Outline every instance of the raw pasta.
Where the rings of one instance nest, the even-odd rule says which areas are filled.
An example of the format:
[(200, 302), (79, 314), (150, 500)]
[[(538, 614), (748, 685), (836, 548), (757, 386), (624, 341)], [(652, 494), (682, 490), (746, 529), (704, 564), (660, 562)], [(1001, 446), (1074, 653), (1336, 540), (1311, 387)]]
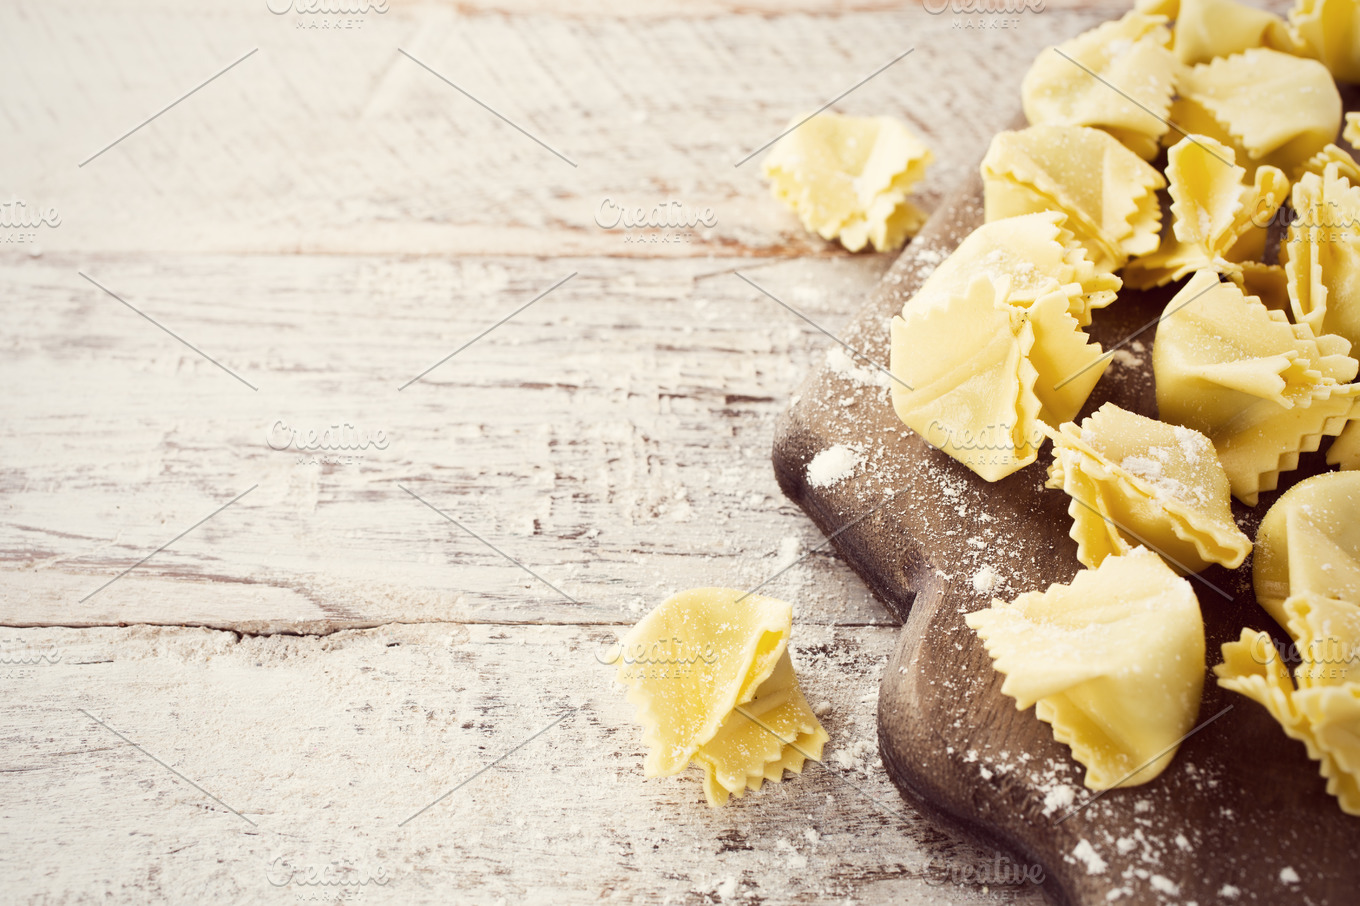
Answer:
[(1019, 131), (999, 133), (992, 142), (982, 164), (987, 222), (1022, 214), (1056, 210), (1068, 216), (1065, 225), (1088, 250), (1097, 267), (1115, 271), (1132, 256), (1149, 254), (1157, 248), (1161, 213), (1156, 191), (1166, 186), (1164, 176), (1105, 131), (1084, 126), (1038, 125)]
[(761, 165), (775, 196), (792, 208), (807, 229), (828, 240), (837, 238), (849, 251), (859, 251), (870, 242), (879, 252), (896, 248), (918, 231), (926, 216), (907, 197), (933, 160), (933, 154), (903, 123), (891, 117), (854, 117), (823, 113), (808, 119), (778, 140)]
[(1299, 51), (1321, 61), (1339, 82), (1360, 82), (1360, 5), (1353, 0), (1297, 0), (1289, 15), (1292, 30), (1300, 44)]
[(1283, 172), (1272, 166), (1257, 167), (1253, 184), (1244, 185), (1245, 169), (1234, 164), (1235, 152), (1229, 147), (1207, 136), (1189, 135), (1170, 149), (1166, 171), (1172, 203), (1173, 224), (1169, 235), (1164, 235), (1156, 253), (1131, 261), (1122, 274), (1130, 287), (1147, 288), (1172, 282), (1203, 268), (1210, 268), (1242, 282), (1242, 263), (1260, 258), (1264, 250), (1268, 226), (1289, 192), (1289, 181)]
[(1023, 109), (1030, 123), (1090, 126), (1104, 129), (1145, 160), (1157, 157), (1160, 137), (1168, 130), (1167, 120), (1174, 92), (1177, 63), (1169, 48), (1171, 36), (1163, 17), (1131, 12), (1120, 19), (1103, 24), (1039, 55), (1022, 82)]
[(1251, 550), (1251, 542), (1236, 526), (1231, 511), (1228, 479), (1209, 439), (1195, 430), (1160, 422), (1107, 403), (1080, 424), (1068, 423), (1050, 434), (1054, 442), (1054, 459), (1049, 470), (1048, 487), (1062, 489), (1073, 498), (1068, 510), (1074, 522), (1070, 534), (1077, 543), (1079, 562), (1095, 568), (1107, 557), (1125, 554), (1140, 546), (1148, 546), (1184, 571), (1196, 572), (1215, 562), (1236, 569)]
[(1248, 505), (1255, 505), (1260, 491), (1274, 489), (1280, 472), (1297, 468), (1299, 453), (1316, 450), (1323, 436), (1339, 435), (1348, 420), (1355, 417), (1360, 385), (1351, 383), (1360, 365), (1348, 355), (1349, 342), (1334, 335), (1315, 336), (1307, 324), (1291, 325), (1282, 311), (1272, 311), (1231, 283), (1221, 283), (1213, 270), (1199, 270), (1169, 303), (1158, 326), (1152, 357), (1160, 419), (1197, 430), (1210, 437), (1228, 475), (1233, 495)]
[(1037, 717), (1053, 726), (1055, 739), (1070, 746), (1074, 758), (1086, 767), (1085, 785), (1094, 790), (1141, 785), (1158, 776), (1172, 760), (1179, 741), (1192, 727), (1198, 712), (1204, 675), (1205, 641), (1198, 601), (1187, 579), (1177, 576), (1155, 553), (1139, 547), (1126, 555), (1106, 558), (1097, 569), (1080, 571), (1069, 585), (1055, 584), (1043, 592), (1025, 593), (1009, 604), (995, 599), (989, 608), (966, 615), (965, 622), (979, 634), (998, 671), (1006, 676), (1000, 691), (1015, 699), (1018, 710), (1034, 705)]
[(1008, 302), (1012, 278), (1003, 274), (994, 280), (979, 275), (963, 294), (910, 301), (891, 323), (891, 371), (898, 379), (892, 387), (893, 405), (900, 419), (920, 436), (989, 481), (996, 481), (1035, 461), (1043, 436), (1038, 422), (1060, 423), (1076, 415), (1107, 364), (1070, 312), (1067, 292), (1053, 291), (1024, 307)]
[(1360, 604), (1360, 496), (1360, 472), (1330, 472), (1308, 478), (1288, 490), (1271, 507), (1259, 526), (1253, 562), (1253, 582), (1257, 602), (1283, 627), (1288, 627), (1284, 604), (1288, 597), (1302, 595), (1340, 599)]
[(930, 300), (946, 304), (950, 298), (963, 294), (976, 276), (984, 275), (995, 281), (1003, 275), (1011, 280), (1007, 301), (1025, 308), (1041, 297), (1060, 290), (1068, 297), (1068, 310), (1083, 327), (1091, 322), (1091, 311), (1111, 304), (1121, 286), (1121, 279), (1107, 270), (1097, 268), (1071, 232), (1064, 228), (1065, 215), (1055, 210), (992, 221), (971, 232), (947, 258), (936, 267), (917, 292), (911, 305), (918, 307)]
[(1142, 12), (1165, 15), (1175, 20), (1173, 46), (1178, 60), (1186, 65), (1208, 62), (1214, 58), (1228, 56), (1251, 48), (1264, 46), (1292, 52), (1295, 43), (1284, 20), (1270, 13), (1230, 0), (1140, 0), (1135, 7)]
[(648, 749), (644, 767), (648, 777), (678, 774), (692, 759), (705, 770), (704, 791), (711, 807), (724, 804), (729, 795), (742, 796), (747, 789), (758, 790), (765, 780), (780, 781), (784, 768), (800, 773), (805, 758), (819, 759), (827, 737), (799, 689), (787, 648), (792, 621), (792, 606), (782, 601), (723, 588), (700, 588), (676, 594), (647, 615), (621, 639), (617, 679), (627, 687), (627, 699), (636, 706)]
[(1345, 338), (1355, 351), (1360, 351), (1360, 184), (1353, 185), (1340, 176), (1338, 164), (1328, 164), (1321, 175), (1308, 173), (1293, 187), (1292, 206), (1298, 215), (1290, 226), (1279, 255), (1285, 263), (1291, 311), (1295, 322), (1308, 324), (1315, 334), (1331, 333)]
[(1237, 162), (1246, 167), (1252, 177), (1257, 165), (1272, 165), (1291, 175), (1335, 138), (1341, 124), (1342, 106), (1340, 95), (1327, 69), (1319, 62), (1270, 49), (1257, 48), (1184, 69), (1178, 82), (1179, 98), (1173, 105), (1171, 119), (1187, 133), (1207, 135), (1234, 149)]
[(1239, 640), (1222, 645), (1224, 662), (1214, 668), (1220, 686), (1241, 693), (1263, 705), (1290, 737), (1304, 742), (1309, 757), (1320, 762), (1320, 773), (1327, 781), (1327, 792), (1337, 797), (1343, 812), (1360, 816), (1360, 606), (1349, 602), (1301, 594), (1290, 597), (1282, 604), (1287, 626), (1301, 657), (1292, 681), (1268, 634), (1244, 628)]

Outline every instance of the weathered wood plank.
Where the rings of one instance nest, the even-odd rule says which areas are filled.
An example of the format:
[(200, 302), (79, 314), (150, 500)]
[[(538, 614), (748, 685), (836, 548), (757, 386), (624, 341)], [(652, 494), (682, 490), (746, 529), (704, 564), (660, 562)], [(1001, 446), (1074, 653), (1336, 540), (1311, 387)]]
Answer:
[[(48, 903), (105, 900), (276, 902), (319, 893), (307, 885), (270, 886), (287, 878), (280, 856), (302, 866), (344, 861), (388, 880), (360, 890), (365, 902), (597, 901), (818, 903), (839, 900), (930, 903), (1007, 900), (1042, 903), (1033, 885), (998, 889), (954, 881), (994, 869), (993, 856), (949, 841), (902, 808), (876, 757), (874, 699), (859, 677), (880, 671), (896, 636), (895, 628), (797, 627), (794, 656), (805, 692), (822, 710), (834, 744), (826, 764), (715, 811), (705, 806), (697, 774), (653, 781), (641, 777), (642, 746), (627, 705), (596, 658), (613, 634), (604, 628), (432, 625), (342, 632), (322, 638), (252, 637), (195, 629), (8, 630), (1, 648), (8, 660), (45, 659), (28, 667), (7, 667), (0, 704), (0, 859), (10, 891), (43, 891)], [(578, 705), (578, 710), (464, 786), (459, 785)]]

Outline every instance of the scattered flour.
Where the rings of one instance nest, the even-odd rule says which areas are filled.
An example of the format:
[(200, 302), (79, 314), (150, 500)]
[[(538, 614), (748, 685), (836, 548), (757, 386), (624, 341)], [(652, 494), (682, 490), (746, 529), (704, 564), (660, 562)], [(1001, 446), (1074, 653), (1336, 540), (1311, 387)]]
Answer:
[(850, 476), (863, 462), (863, 455), (853, 447), (843, 444), (837, 444), (819, 452), (807, 466), (807, 477), (809, 485), (814, 488), (822, 488), (829, 487)]
[(728, 877), (719, 883), (716, 887), (714, 891), (719, 898), (724, 902), (732, 900), (736, 897), (739, 885), (738, 879), (732, 877)]
[(1044, 798), (1043, 813), (1046, 817), (1059, 810), (1067, 810), (1075, 803), (1076, 793), (1072, 787), (1065, 785), (1055, 785), (1047, 791)]
[(1180, 893), (1178, 884), (1159, 874), (1152, 874), (1149, 880), (1150, 885), (1156, 890), (1168, 896), (1176, 896)]
[(1000, 575), (991, 567), (985, 564), (972, 576), (972, 588), (979, 594), (990, 594), (1000, 584)]
[(1241, 892), (1239, 888), (1231, 884), (1224, 884), (1219, 891), (1219, 896), (1228, 899), (1235, 899), (1239, 897)]
[(1107, 864), (1099, 855), (1089, 842), (1083, 837), (1074, 849), (1072, 854), (1075, 858), (1086, 866), (1088, 874), (1103, 874), (1106, 870)]
[(888, 388), (893, 384), (892, 376), (871, 364), (862, 366), (841, 347), (837, 346), (827, 350), (826, 359), (828, 367), (835, 373), (858, 384)]
[(1293, 885), (1300, 883), (1300, 877), (1296, 871), (1291, 867), (1286, 867), (1280, 870), (1279, 876), (1282, 883)]

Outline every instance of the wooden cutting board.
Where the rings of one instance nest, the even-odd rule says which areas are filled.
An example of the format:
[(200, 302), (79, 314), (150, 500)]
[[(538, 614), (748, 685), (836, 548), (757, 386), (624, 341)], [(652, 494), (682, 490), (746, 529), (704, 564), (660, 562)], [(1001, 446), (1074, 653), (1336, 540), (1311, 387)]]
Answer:
[[(1360, 819), (1342, 814), (1301, 743), (1289, 739), (1261, 706), (1206, 679), (1199, 721), (1233, 707), (1187, 740), (1166, 772), (1144, 786), (1110, 791), (1069, 817), (1095, 794), (1081, 786), (1082, 769), (1031, 710), (1020, 711), (1000, 690), (1003, 678), (962, 616), (990, 602), (1072, 579), (1079, 568), (1063, 491), (1043, 489), (1052, 445), (1028, 468), (990, 485), (904, 427), (892, 410), (885, 376), (832, 351), (827, 364), (804, 382), (778, 427), (772, 458), (780, 486), (832, 539), (842, 556), (905, 625), (879, 692), (879, 740), (884, 765), (908, 802), (954, 830), (1007, 851), (1021, 863), (1042, 865), (1047, 890), (1059, 903), (1355, 903), (1360, 896)], [(982, 221), (982, 182), (976, 177), (942, 205), (840, 338), (881, 364), (888, 363), (888, 322), (940, 260)], [(1235, 572), (1214, 566), (1194, 583), (1206, 622), (1207, 668), (1221, 661), (1220, 646), (1248, 626), (1282, 634), (1253, 600), (1250, 559)], [(1121, 348), (1080, 417), (1109, 400), (1138, 413), (1157, 415), (1150, 367), (1155, 325)], [(1112, 306), (1096, 313), (1089, 333), (1107, 349), (1159, 316), (1179, 284), (1156, 292), (1123, 292)], [(822, 488), (809, 485), (808, 465), (816, 454), (836, 444), (849, 444), (864, 460), (850, 476)], [(1264, 512), (1287, 487), (1325, 467), (1321, 454), (1311, 454), (1253, 509), (1233, 501), (1238, 525), (1253, 539)], [(1000, 581), (991, 594), (985, 590), (992, 573)]]

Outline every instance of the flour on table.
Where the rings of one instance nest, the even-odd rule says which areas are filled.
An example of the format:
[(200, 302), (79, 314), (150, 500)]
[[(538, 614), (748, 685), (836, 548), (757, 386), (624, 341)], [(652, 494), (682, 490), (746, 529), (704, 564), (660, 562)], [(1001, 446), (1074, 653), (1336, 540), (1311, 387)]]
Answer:
[(1088, 874), (1101, 874), (1105, 872), (1107, 864), (1099, 855), (1089, 841), (1084, 838), (1079, 841), (1073, 851), (1072, 856), (1086, 866)]
[(836, 444), (818, 453), (807, 466), (807, 477), (809, 485), (814, 488), (822, 488), (829, 487), (850, 476), (863, 462), (863, 455), (850, 445)]
[(972, 576), (972, 586), (975, 592), (982, 594), (988, 594), (995, 590), (1000, 583), (1000, 575), (990, 566), (984, 565)]

